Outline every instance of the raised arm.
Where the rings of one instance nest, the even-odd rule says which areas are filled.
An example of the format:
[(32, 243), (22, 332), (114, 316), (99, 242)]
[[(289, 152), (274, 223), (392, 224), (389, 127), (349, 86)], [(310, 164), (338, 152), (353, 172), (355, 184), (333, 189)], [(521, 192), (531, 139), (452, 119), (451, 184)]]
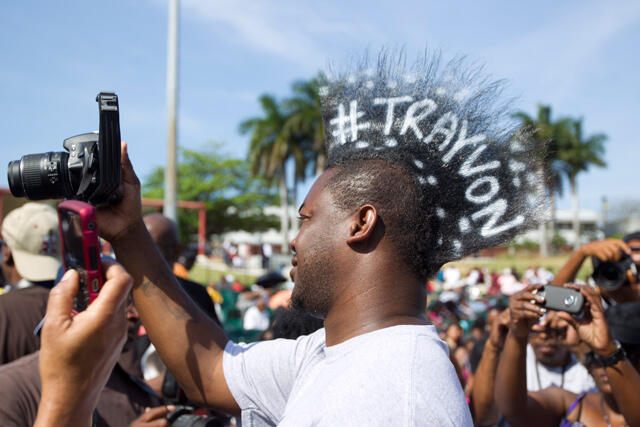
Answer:
[(623, 253), (631, 254), (630, 249), (622, 240), (616, 239), (605, 239), (588, 243), (583, 245), (574, 252), (569, 259), (557, 274), (551, 284), (561, 286), (566, 283), (573, 283), (578, 272), (586, 258), (592, 256), (604, 261), (618, 261)]
[(100, 208), (98, 213), (99, 234), (112, 244), (117, 258), (134, 279), (132, 295), (137, 309), (151, 340), (170, 371), (174, 374), (190, 400), (233, 414), (239, 414), (239, 409), (225, 381), (222, 366), (223, 351), (228, 340), (220, 327), (200, 310), (194, 302), (190, 299), (176, 280), (171, 269), (160, 254), (145, 227), (141, 215), (140, 184), (127, 155), (126, 144), (122, 145), (122, 176), (123, 198), (118, 204)]
[(545, 310), (540, 304), (544, 302), (544, 298), (531, 291), (540, 288), (539, 284), (527, 287), (510, 298), (509, 305), (511, 321), (498, 367), (495, 383), (495, 400), (498, 411), (513, 425), (557, 425), (563, 414), (564, 405), (556, 389), (547, 389), (540, 392), (528, 394), (526, 384), (526, 346), (529, 333)]
[(491, 326), (489, 337), (486, 342), (481, 358), (474, 376), (474, 381), (471, 396), (471, 402), (470, 406), (474, 422), (481, 425), (495, 425), (498, 421), (498, 413), (494, 398), (495, 390), (495, 379), (498, 363), (510, 322), (509, 311), (508, 309), (501, 312)]
[[(613, 355), (617, 350), (607, 324), (603, 307), (599, 297), (592, 288), (586, 286), (564, 285), (573, 289), (579, 290), (585, 296), (585, 312), (581, 318), (576, 318), (565, 313), (559, 313), (558, 316), (563, 318), (575, 327), (581, 340), (587, 344), (595, 354), (603, 358)], [(640, 390), (640, 375), (628, 359), (623, 359), (614, 364), (605, 367), (607, 376), (612, 388), (616, 402), (628, 425), (635, 426), (640, 426), (640, 405), (638, 405), (638, 390)]]

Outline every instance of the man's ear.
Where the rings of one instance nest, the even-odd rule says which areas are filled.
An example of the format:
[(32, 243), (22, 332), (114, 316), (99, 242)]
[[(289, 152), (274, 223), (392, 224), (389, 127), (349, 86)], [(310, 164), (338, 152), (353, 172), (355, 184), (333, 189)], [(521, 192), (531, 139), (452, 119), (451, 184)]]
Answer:
[(349, 244), (354, 244), (364, 242), (372, 236), (379, 217), (376, 209), (374, 206), (367, 204), (360, 207), (356, 213), (352, 216), (352, 222), (349, 228), (349, 237), (346, 242)]

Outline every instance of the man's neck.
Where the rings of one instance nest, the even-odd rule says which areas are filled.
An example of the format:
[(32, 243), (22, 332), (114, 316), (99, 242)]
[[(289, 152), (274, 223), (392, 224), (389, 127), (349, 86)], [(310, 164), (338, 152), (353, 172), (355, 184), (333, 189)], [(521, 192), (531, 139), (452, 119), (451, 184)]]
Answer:
[[(430, 324), (424, 313), (426, 305), (426, 287), (411, 277), (395, 274), (374, 274), (370, 277), (352, 281), (348, 278), (344, 281), (345, 285), (343, 292), (337, 296), (325, 320), (326, 346), (335, 345), (357, 336), (380, 329), (400, 325), (425, 325)], [(355, 273), (352, 277), (359, 277)]]

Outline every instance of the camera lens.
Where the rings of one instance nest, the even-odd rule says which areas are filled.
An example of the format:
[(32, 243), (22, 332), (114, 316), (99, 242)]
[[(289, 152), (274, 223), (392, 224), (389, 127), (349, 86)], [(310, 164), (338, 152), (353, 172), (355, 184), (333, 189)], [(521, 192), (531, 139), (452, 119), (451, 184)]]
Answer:
[(31, 200), (36, 200), (64, 198), (74, 195), (69, 182), (68, 159), (68, 154), (65, 152), (50, 152), (22, 156), (21, 161), (14, 161), (10, 162), (8, 170), (8, 180), (12, 194), (17, 197), (23, 197), (25, 196)]
[(25, 196), (22, 178), (20, 171), (20, 161), (11, 161), (8, 166), (8, 180), (11, 192), (16, 197), (23, 197)]

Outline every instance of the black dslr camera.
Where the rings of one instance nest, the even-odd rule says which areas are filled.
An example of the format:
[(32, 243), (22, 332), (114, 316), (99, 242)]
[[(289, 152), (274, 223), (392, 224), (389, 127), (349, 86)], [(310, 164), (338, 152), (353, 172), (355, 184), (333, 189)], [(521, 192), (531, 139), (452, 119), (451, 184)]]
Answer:
[(638, 276), (637, 268), (631, 257), (627, 254), (623, 252), (621, 259), (617, 262), (604, 262), (595, 257), (592, 257), (593, 271), (592, 276), (597, 285), (608, 291), (614, 291), (620, 288), (624, 285), (628, 283), (627, 271), (631, 270), (634, 275)]
[(32, 154), (25, 155), (19, 160), (9, 162), (8, 170), (8, 180), (11, 192), (16, 197), (25, 197), (31, 200), (56, 199), (60, 198), (81, 200), (96, 205), (108, 204), (119, 200), (122, 196), (119, 190), (121, 162), (121, 153), (118, 98), (116, 94), (111, 92), (101, 92), (96, 97), (99, 107), (99, 132), (85, 133), (65, 139), (63, 146), (67, 151)]

